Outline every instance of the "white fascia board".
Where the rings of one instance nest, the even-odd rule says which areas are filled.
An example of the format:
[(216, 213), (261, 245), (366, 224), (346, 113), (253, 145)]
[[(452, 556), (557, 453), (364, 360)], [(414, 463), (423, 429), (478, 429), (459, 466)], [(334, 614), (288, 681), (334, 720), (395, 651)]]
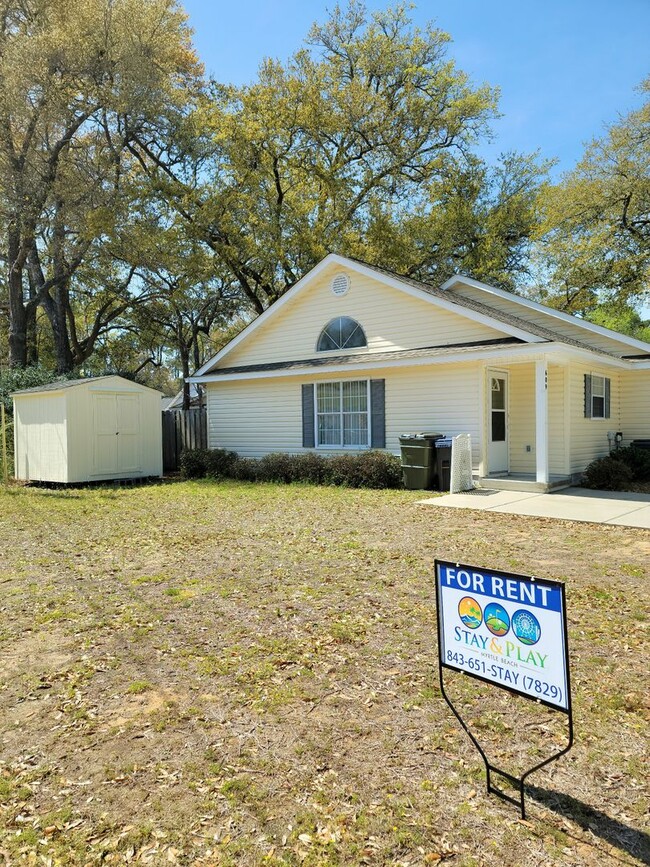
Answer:
[(329, 265), (335, 264), (381, 282), (391, 287), (424, 301), (482, 324), (529, 343), (545, 342), (545, 339), (485, 314), (464, 307), (460, 304), (435, 297), (429, 293), (392, 276), (383, 274), (372, 268), (337, 254), (328, 254), (325, 258), (300, 279), (297, 283), (261, 314), (257, 317), (223, 348), (197, 371), (193, 376), (201, 376), (207, 373), (232, 350), (299, 293), (306, 284), (314, 279)]
[(632, 337), (595, 324), (523, 297), (463, 275), (459, 275), (450, 278), (441, 286), (441, 290), (445, 291), (457, 284), (462, 284), (511, 301), (529, 309), (545, 314), (549, 316), (574, 325), (601, 336), (650, 352), (650, 344)]
[(585, 360), (594, 365), (629, 369), (630, 365), (624, 361), (577, 349), (568, 351), (565, 344), (546, 343), (521, 345), (510, 351), (499, 346), (488, 350), (465, 351), (443, 356), (434, 356), (391, 360), (373, 361), (371, 354), (364, 363), (347, 364), (294, 368), (275, 370), (245, 371), (227, 374), (210, 374), (188, 378), (189, 382), (204, 384), (245, 380), (309, 376), (348, 373), (368, 373), (376, 370), (431, 365), (439, 365), (487, 360), (493, 363), (497, 360), (503, 364), (511, 364), (519, 362), (536, 360), (542, 357), (551, 357), (561, 363), (567, 363), (571, 360)]

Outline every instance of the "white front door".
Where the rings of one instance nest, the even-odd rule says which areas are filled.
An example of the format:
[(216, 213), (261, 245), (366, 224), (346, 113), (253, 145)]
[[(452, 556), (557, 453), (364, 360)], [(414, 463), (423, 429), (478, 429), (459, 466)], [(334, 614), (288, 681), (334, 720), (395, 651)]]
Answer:
[(488, 370), (487, 381), (488, 397), (488, 471), (490, 475), (501, 473), (507, 473), (509, 469), (508, 452), (508, 373), (503, 371)]

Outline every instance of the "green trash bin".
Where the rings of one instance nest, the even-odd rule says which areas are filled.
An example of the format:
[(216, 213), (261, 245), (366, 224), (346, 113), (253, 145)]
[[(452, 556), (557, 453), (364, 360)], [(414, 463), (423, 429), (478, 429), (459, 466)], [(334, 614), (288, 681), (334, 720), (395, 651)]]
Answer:
[(411, 490), (423, 490), (435, 488), (437, 477), (437, 470), (435, 456), (435, 441), (444, 435), (436, 432), (427, 432), (414, 434), (404, 434), (399, 437), (401, 456), (401, 463), (404, 488)]
[(437, 468), (438, 490), (443, 491), (450, 491), (450, 485), (451, 466), (452, 446), (452, 437), (442, 437), (436, 443), (436, 452), (435, 452)]

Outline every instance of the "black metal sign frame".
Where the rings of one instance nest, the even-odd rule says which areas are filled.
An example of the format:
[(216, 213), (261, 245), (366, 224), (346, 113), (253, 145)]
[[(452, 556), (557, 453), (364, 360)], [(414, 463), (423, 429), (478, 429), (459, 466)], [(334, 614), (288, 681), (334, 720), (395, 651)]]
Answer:
[[(448, 664), (443, 657), (443, 644), (441, 637), (443, 633), (440, 579), (440, 567), (452, 566), (457, 569), (487, 574), (491, 571), (472, 566), (435, 559), (435, 580), (438, 635), (438, 656), (440, 687), (444, 699), (481, 756), (485, 765), (487, 793), (492, 794), (519, 807), (522, 819), (526, 819), (525, 800), (525, 782), (531, 774), (559, 758), (570, 750), (573, 744), (574, 732), (571, 692), (565, 587), (563, 583), (524, 576), (497, 570), (496, 574), (505, 578), (529, 581), (558, 588), (561, 592), (564, 639), (564, 668), (566, 675), (566, 709), (543, 699), (517, 689), (498, 683), (477, 673)], [(568, 719), (568, 741), (567, 745), (527, 770), (519, 777), (492, 764), (482, 746), (456, 708), (445, 690), (443, 671), (446, 668), (505, 690), (515, 695), (522, 696), (566, 715)], [(514, 797), (495, 785), (492, 780), (493, 775), (498, 775), (519, 789), (519, 799)]]

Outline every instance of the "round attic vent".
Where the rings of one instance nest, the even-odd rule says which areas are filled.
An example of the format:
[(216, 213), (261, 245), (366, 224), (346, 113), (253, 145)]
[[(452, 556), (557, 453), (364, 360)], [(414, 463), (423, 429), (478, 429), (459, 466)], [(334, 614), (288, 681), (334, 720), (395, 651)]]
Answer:
[(348, 275), (344, 273), (339, 273), (332, 279), (331, 288), (332, 293), (336, 296), (344, 296), (348, 291), (350, 287), (350, 279)]

